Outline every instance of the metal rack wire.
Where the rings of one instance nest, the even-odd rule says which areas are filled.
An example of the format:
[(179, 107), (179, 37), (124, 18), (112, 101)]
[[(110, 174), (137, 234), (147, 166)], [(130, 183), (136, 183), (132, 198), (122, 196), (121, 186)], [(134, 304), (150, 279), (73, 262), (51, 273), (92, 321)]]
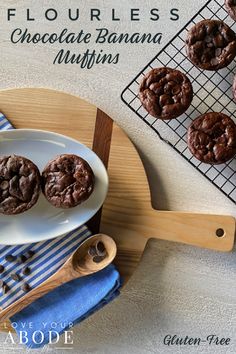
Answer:
[[(236, 22), (229, 17), (225, 9), (223, 4), (216, 0), (209, 0), (199, 11), (151, 61), (145, 67), (132, 81), (124, 90), (121, 95), (123, 102), (157, 133), (160, 139), (164, 141), (172, 147), (231, 200), (236, 204), (236, 158), (224, 164), (218, 165), (210, 165), (202, 163), (192, 156), (188, 148), (186, 139), (187, 129), (191, 122), (199, 115), (210, 111), (223, 112), (235, 120), (236, 104), (233, 100), (232, 91), (232, 84), (234, 76), (236, 73), (236, 61), (233, 61), (228, 67), (215, 72), (203, 71), (194, 66), (189, 60), (186, 55), (185, 48), (185, 39), (189, 28), (203, 19), (219, 19), (224, 21), (236, 32)], [(180, 118), (167, 121), (162, 121), (151, 116), (147, 112), (142, 106), (138, 96), (139, 84), (144, 74), (153, 68), (161, 66), (167, 66), (176, 69), (178, 69), (187, 74), (193, 84), (194, 96), (191, 106)]]

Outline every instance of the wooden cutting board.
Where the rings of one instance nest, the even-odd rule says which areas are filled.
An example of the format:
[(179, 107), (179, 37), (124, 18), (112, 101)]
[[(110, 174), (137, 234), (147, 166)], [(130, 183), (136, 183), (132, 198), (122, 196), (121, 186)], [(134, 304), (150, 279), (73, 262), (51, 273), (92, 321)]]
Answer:
[[(235, 229), (235, 218), (227, 216), (158, 211), (154, 210), (151, 204), (149, 187), (142, 162), (134, 146), (124, 132), (104, 113), (92, 105), (77, 97), (60, 92), (44, 89), (14, 89), (0, 92), (0, 109), (11, 121), (15, 128), (29, 128), (49, 130), (77, 139), (91, 148), (100, 156), (108, 167), (110, 182), (109, 192), (103, 208), (101, 220), (100, 231), (111, 235), (116, 241), (118, 248), (118, 254), (116, 264), (125, 281), (132, 275), (139, 261), (147, 240), (151, 237), (181, 242), (223, 251), (229, 251), (233, 248)], [(100, 219), (99, 213), (88, 225), (96, 232)], [(217, 237), (218, 229), (223, 229), (224, 237)]]

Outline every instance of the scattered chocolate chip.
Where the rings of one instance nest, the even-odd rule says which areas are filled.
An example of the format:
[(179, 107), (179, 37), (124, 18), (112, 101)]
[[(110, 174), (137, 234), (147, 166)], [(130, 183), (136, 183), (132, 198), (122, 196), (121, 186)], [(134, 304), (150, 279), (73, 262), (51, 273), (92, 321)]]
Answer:
[(99, 263), (107, 257), (105, 256), (97, 256), (99, 255), (93, 257), (93, 262), (98, 263)]
[(11, 273), (10, 275), (13, 280), (16, 281), (20, 281), (20, 276), (19, 275), (15, 273)]
[(21, 255), (20, 257), (21, 259), (22, 264), (23, 263), (27, 261), (27, 257), (25, 255)]
[(32, 258), (35, 254), (36, 253), (32, 250), (29, 250), (27, 253), (28, 258)]
[(4, 266), (0, 264), (0, 274), (4, 272)]
[(31, 273), (31, 269), (28, 267), (26, 267), (22, 270), (22, 274), (25, 275), (29, 275)]
[(88, 250), (88, 254), (93, 257), (94, 256), (97, 254), (96, 249), (96, 247), (94, 246), (90, 246)]
[(19, 263), (25, 263), (27, 259), (28, 258), (24, 255), (21, 255), (17, 257), (18, 264)]
[(28, 283), (24, 283), (21, 288), (24, 292), (27, 292), (31, 290), (31, 289)]
[(96, 248), (96, 252), (98, 256), (105, 256), (106, 254), (106, 250), (104, 245), (103, 242), (99, 241), (98, 241), (95, 246)]
[(2, 288), (3, 294), (6, 294), (10, 289), (8, 285), (7, 284), (3, 284)]
[(5, 258), (6, 261), (10, 262), (14, 262), (16, 258), (16, 257), (10, 254), (11, 255), (7, 255)]

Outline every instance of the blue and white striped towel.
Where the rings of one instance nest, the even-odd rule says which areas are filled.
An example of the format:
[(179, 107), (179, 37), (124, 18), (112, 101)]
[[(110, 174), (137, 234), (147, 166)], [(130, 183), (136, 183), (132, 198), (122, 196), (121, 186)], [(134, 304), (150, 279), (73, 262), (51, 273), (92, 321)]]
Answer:
[[(62, 286), (37, 301), (13, 317), (11, 321), (18, 322), (17, 333), (21, 330), (21, 325), (24, 321), (33, 322), (38, 326), (34, 330), (45, 332), (44, 341), (38, 344), (29, 339), (27, 346), (36, 348), (48, 343), (48, 338), (47, 334), (50, 329), (50, 319), (53, 323), (63, 321), (63, 323), (78, 323), (113, 299), (119, 294), (120, 280), (119, 274), (112, 265), (105, 270), (87, 278), (78, 279)], [(27, 277), (27, 282), (32, 289), (44, 281), (56, 271), (66, 260), (69, 256), (79, 245), (82, 241), (92, 234), (85, 225), (71, 232), (55, 239), (32, 244), (13, 246), (0, 246), (0, 263), (4, 266), (5, 270), (0, 277), (11, 288), (8, 292), (0, 297), (0, 307), (5, 308), (24, 294), (21, 288), (21, 282), (16, 282), (9, 277), (12, 272), (20, 274), (23, 267), (29, 266), (32, 272)], [(10, 254), (17, 257), (32, 249), (36, 254), (24, 264), (6, 261), (5, 257)], [(0, 130), (14, 129), (10, 123), (2, 113), (0, 113)], [(66, 298), (71, 303), (65, 303)], [(28, 332), (33, 331), (29, 327)], [(62, 328), (59, 332), (59, 334), (63, 332)], [(47, 327), (44, 326), (47, 321)]]
[[(0, 263), (4, 266), (5, 270), (1, 277), (1, 278), (10, 288), (6, 295), (0, 297), (0, 307), (4, 308), (8, 306), (19, 298), (25, 294), (21, 289), (21, 282), (16, 282), (10, 278), (10, 274), (14, 272), (21, 275), (21, 271), (26, 265), (30, 267), (31, 271), (30, 275), (26, 277), (28, 284), (33, 288), (37, 286), (44, 281), (56, 271), (66, 260), (71, 253), (76, 250), (79, 244), (85, 239), (91, 235), (90, 231), (88, 230), (86, 226), (83, 226), (78, 229), (64, 236), (50, 240), (37, 243), (18, 246), (0, 246)], [(35, 251), (35, 256), (24, 264), (20, 264), (16, 262), (7, 262), (5, 259), (6, 255), (10, 254), (16, 256), (16, 257), (26, 253), (30, 250)]]
[(7, 130), (14, 129), (13, 127), (4, 115), (0, 112), (0, 130), (4, 131)]

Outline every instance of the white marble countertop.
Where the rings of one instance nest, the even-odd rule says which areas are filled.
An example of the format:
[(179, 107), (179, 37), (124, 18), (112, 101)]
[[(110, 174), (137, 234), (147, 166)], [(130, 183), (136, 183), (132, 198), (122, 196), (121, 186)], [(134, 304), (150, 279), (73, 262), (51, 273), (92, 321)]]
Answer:
[[(160, 209), (182, 210), (236, 215), (235, 205), (178, 155), (157, 138), (156, 134), (147, 126), (121, 101), (120, 96), (123, 89), (144, 66), (206, 2), (201, 0), (184, 2), (180, 0), (122, 0), (118, 2), (113, 0), (65, 0), (40, 0), (36, 2), (19, 0), (1, 0), (0, 5), (0, 46), (1, 50), (0, 61), (0, 90), (16, 87), (43, 87), (61, 90), (81, 97), (96, 105), (109, 114), (130, 136), (140, 151), (149, 177), (154, 206)], [(222, 319), (218, 323), (219, 335), (234, 335), (234, 343), (223, 351), (236, 352), (236, 339), (232, 324), (235, 328), (236, 308), (235, 282), (230, 281), (235, 278), (231, 265), (236, 265), (233, 257), (228, 258), (209, 251), (205, 252), (188, 247), (180, 249), (176, 246), (178, 262), (183, 263), (183, 268), (190, 271), (181, 270), (173, 281), (179, 289), (187, 274), (190, 278), (188, 285), (192, 290), (192, 297), (186, 292), (175, 291), (171, 282), (173, 278), (170, 265), (166, 268), (162, 261), (156, 262), (158, 266), (148, 278), (148, 290), (146, 294), (149, 305), (141, 305), (139, 292), (127, 291), (120, 297), (132, 317), (131, 308), (135, 308), (133, 328), (122, 339), (120, 328), (123, 324), (121, 317), (117, 324), (111, 316), (112, 312), (116, 316), (122, 307), (111, 304), (112, 308), (103, 325), (90, 319), (74, 329), (74, 336), (79, 335), (74, 352), (80, 352), (80, 345), (83, 353), (131, 353), (164, 353), (172, 350), (159, 347), (163, 340), (163, 331), (168, 332), (168, 324), (172, 324), (169, 331), (188, 334), (191, 316), (195, 319), (190, 328), (192, 336), (199, 336), (205, 318), (210, 332), (211, 315), (215, 322), (219, 315), (217, 302), (204, 300), (222, 295), (221, 302)], [(105, 26), (116, 32), (164, 32), (162, 44), (139, 44), (89, 45), (83, 44), (67, 46), (72, 52), (82, 53), (89, 47), (111, 53), (120, 52), (120, 62), (116, 65), (103, 65), (95, 66), (89, 70), (82, 69), (77, 65), (53, 65), (52, 60), (62, 45), (42, 45), (12, 44), (9, 40), (10, 33), (15, 27), (27, 28), (32, 32), (52, 32), (65, 27), (75, 32), (79, 30), (93, 31), (99, 24), (88, 21), (88, 12), (89, 8), (99, 8), (103, 17), (100, 27)], [(60, 19), (54, 22), (43, 21), (43, 12), (50, 7), (57, 9)], [(169, 305), (165, 314), (161, 298), (163, 290), (155, 283), (161, 273), (161, 286), (167, 287)], [(68, 21), (65, 14), (68, 8), (80, 8), (81, 17), (77, 22)], [(88, 336), (81, 337), (80, 332), (84, 334), (86, 327), (100, 343), (97, 349), (93, 341), (87, 352), (85, 339), (89, 342)], [(129, 8), (140, 8), (140, 22), (129, 22)], [(158, 22), (149, 21), (148, 11), (155, 7), (160, 10), (160, 18)], [(213, 282), (208, 294), (208, 282), (211, 277), (211, 270), (220, 282), (220, 275), (228, 285), (224, 289), (221, 283)], [(168, 21), (170, 8), (179, 8), (180, 20), (176, 21)], [(6, 22), (6, 8), (17, 8), (16, 15), (12, 21)], [(113, 7), (123, 20), (112, 22), (110, 16)], [(31, 8), (35, 21), (26, 22), (26, 8)], [(175, 267), (177, 261), (174, 256), (167, 259)], [(105, 334), (113, 339), (103, 343), (101, 339)], [(150, 303), (152, 308), (159, 309), (149, 315), (144, 311), (150, 311)], [(16, 345), (7, 349), (13, 353), (17, 350)], [(0, 347), (5, 336), (0, 333)], [(178, 303), (178, 312), (174, 310), (174, 303)], [(191, 348), (182, 348), (183, 352), (190, 352)], [(159, 322), (159, 314), (163, 321), (163, 328)], [(207, 270), (203, 258), (207, 256)], [(168, 244), (164, 243), (163, 249), (168, 249)], [(192, 351), (201, 352), (201, 347)], [(191, 315), (188, 310), (192, 304)], [(185, 313), (186, 317), (177, 315)], [(195, 320), (199, 315), (199, 322)], [(198, 307), (202, 308), (201, 314)]]

